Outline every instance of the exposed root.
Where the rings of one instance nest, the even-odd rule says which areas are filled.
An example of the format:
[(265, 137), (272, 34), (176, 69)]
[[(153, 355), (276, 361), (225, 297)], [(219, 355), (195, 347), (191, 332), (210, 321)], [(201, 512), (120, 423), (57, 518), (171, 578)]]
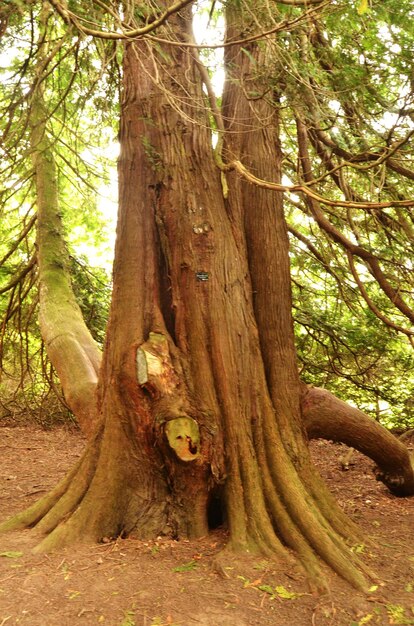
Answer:
[(76, 475), (78, 471), (82, 461), (79, 462), (54, 489), (32, 505), (23, 511), (0, 523), (0, 532), (5, 532), (15, 530), (20, 530), (33, 527), (54, 507), (61, 497), (65, 494), (68, 487)]
[(232, 546), (240, 547), (237, 542), (244, 533), (245, 544), (254, 546), (268, 557), (269, 553), (286, 556), (286, 550), (280, 549), (280, 540), (294, 552), (309, 576), (311, 584), (318, 589), (325, 589), (327, 585), (325, 576), (320, 566), (321, 559), (335, 572), (358, 590), (368, 592), (371, 580), (377, 580), (376, 575), (365, 566), (352, 551), (348, 541), (362, 540), (353, 523), (341, 511), (311, 468), (309, 458), (301, 459), (296, 469), (286, 446), (286, 437), (282, 440), (272, 414), (265, 411), (263, 421), (256, 424), (254, 435), (254, 447), (249, 445), (249, 436), (237, 437), (237, 447), (232, 447), (227, 492), (227, 499)]
[[(0, 524), (0, 532), (33, 528), (39, 533), (47, 535), (45, 539), (33, 551), (46, 551), (70, 543), (76, 538), (69, 528), (69, 522), (74, 512), (82, 501), (89, 488), (96, 469), (99, 454), (98, 435), (93, 442), (88, 446), (80, 460), (56, 487), (33, 505)], [(85, 528), (82, 534), (86, 535)]]

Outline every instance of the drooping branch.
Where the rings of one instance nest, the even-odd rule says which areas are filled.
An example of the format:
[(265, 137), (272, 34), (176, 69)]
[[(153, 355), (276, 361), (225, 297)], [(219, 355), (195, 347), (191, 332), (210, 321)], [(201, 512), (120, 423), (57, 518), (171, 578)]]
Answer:
[(348, 208), (377, 209), (395, 207), (410, 207), (414, 206), (414, 200), (393, 200), (381, 202), (361, 202), (348, 200), (332, 199), (327, 198), (314, 191), (311, 186), (303, 183), (288, 185), (275, 182), (261, 178), (253, 173), (239, 160), (230, 159), (227, 163), (222, 166), (224, 171), (236, 170), (247, 181), (265, 189), (270, 189), (270, 190), (295, 193), (300, 192), (309, 197), (321, 203), (332, 207), (336, 206)]
[(0, 295), (1, 295), (13, 289), (17, 285), (23, 281), (23, 280), (36, 264), (36, 255), (33, 255), (32, 257), (24, 267), (20, 270), (18, 274), (14, 276), (12, 280), (0, 289)]
[(163, 38), (157, 35), (152, 34), (147, 36), (148, 39), (155, 42), (175, 46), (184, 47), (192, 49), (204, 49), (209, 50), (224, 49), (237, 46), (243, 46), (250, 43), (265, 40), (277, 33), (290, 31), (311, 19), (315, 19), (322, 9), (330, 5), (330, 0), (312, 0), (309, 2), (306, 0), (291, 0), (286, 0), (286, 4), (301, 6), (306, 5), (315, 5), (295, 17), (283, 19), (270, 29), (262, 29), (257, 33), (253, 35), (242, 37), (228, 38), (224, 41), (217, 44), (210, 44), (206, 42), (199, 44), (195, 43), (192, 39), (184, 42), (176, 40)]
[[(316, 125), (312, 129), (312, 133), (335, 154), (343, 158), (355, 167), (358, 161), (372, 161), (376, 162), (383, 157), (388, 167), (396, 173), (410, 180), (414, 180), (414, 171), (402, 165), (399, 161), (388, 156), (388, 153), (380, 154), (373, 152), (365, 152), (359, 155), (354, 155), (341, 147), (330, 137)], [(407, 138), (412, 137), (412, 132)]]
[[(309, 196), (308, 205), (316, 221), (322, 230), (331, 238), (342, 246), (351, 254), (359, 257), (366, 263), (372, 274), (376, 279), (380, 287), (390, 300), (410, 321), (414, 323), (414, 312), (401, 297), (399, 290), (395, 289), (391, 284), (380, 266), (378, 259), (368, 250), (357, 244), (352, 243), (343, 233), (339, 231), (325, 215), (320, 206), (320, 202), (314, 196)], [(307, 130), (302, 121), (296, 119), (297, 129), (299, 156), (305, 181), (309, 181), (312, 177), (312, 173), (310, 160), (307, 143)]]
[[(193, 2), (193, 0), (178, 0), (166, 9), (157, 18), (153, 15), (151, 20), (144, 26), (137, 28), (132, 28), (123, 23), (121, 19), (119, 20), (120, 28), (119, 32), (98, 30), (90, 28), (85, 24), (86, 20), (82, 17), (69, 10), (67, 6), (57, 0), (49, 0), (49, 2), (66, 23), (74, 25), (80, 32), (86, 35), (102, 39), (115, 40), (125, 40), (129, 41), (133, 39), (142, 37), (158, 28), (168, 20), (171, 16), (180, 11)], [(113, 11), (108, 13), (114, 17)]]
[(395, 323), (385, 315), (380, 310), (375, 304), (369, 296), (357, 272), (352, 254), (348, 251), (347, 252), (348, 260), (351, 271), (360, 291), (360, 292), (371, 311), (383, 322), (388, 326), (393, 329), (406, 335), (414, 347), (413, 339), (414, 335), (414, 331), (403, 327)]
[(0, 267), (5, 264), (5, 263), (10, 257), (17, 249), (19, 245), (27, 236), (33, 227), (35, 223), (37, 218), (37, 214), (35, 212), (31, 217), (28, 222), (24, 227), (19, 235), (13, 242), (9, 250), (0, 261)]

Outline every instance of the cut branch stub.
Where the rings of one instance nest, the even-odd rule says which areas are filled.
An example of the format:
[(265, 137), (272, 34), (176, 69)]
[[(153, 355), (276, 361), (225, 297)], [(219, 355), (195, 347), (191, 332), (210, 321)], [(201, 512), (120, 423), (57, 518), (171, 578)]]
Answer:
[(174, 419), (170, 420), (165, 423), (165, 433), (169, 444), (171, 448), (175, 453), (179, 459), (186, 462), (196, 460), (200, 455), (199, 451), (200, 445), (200, 434), (198, 425), (196, 421), (189, 417), (179, 417)]
[(147, 341), (138, 348), (136, 357), (137, 367), (137, 382), (150, 393), (153, 398), (153, 406), (158, 424), (163, 426), (164, 432), (169, 446), (180, 460), (187, 462), (197, 459), (200, 455), (200, 434), (197, 422), (192, 418), (186, 415), (186, 400), (184, 396), (184, 391), (180, 386), (180, 382), (171, 361), (167, 338), (162, 334), (151, 332)]
[(137, 349), (136, 361), (137, 367), (137, 378), (139, 385), (146, 388), (153, 397), (158, 397), (173, 394), (180, 383), (171, 362), (167, 338), (159, 333), (150, 332), (148, 340)]

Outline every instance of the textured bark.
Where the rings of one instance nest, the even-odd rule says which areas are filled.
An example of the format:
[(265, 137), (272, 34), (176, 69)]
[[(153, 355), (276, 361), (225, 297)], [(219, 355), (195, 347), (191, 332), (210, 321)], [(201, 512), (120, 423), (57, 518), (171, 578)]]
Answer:
[[(294, 552), (319, 588), (325, 585), (320, 558), (356, 587), (366, 589), (369, 573), (348, 545), (361, 539), (359, 531), (336, 506), (311, 464), (300, 412), (300, 392), (293, 338), (287, 234), (281, 198), (243, 183), (233, 174), (228, 176), (229, 197), (224, 197), (221, 175), (214, 162), (205, 97), (193, 53), (185, 47), (164, 45), (162, 50), (142, 40), (125, 45), (119, 167), (120, 196), (111, 311), (98, 390), (100, 427), (70, 478), (14, 524), (32, 525), (49, 534), (39, 548), (43, 550), (79, 539), (99, 539), (136, 532), (142, 537), (168, 533), (177, 536), (197, 536), (207, 533), (208, 503), (216, 488), (224, 482), (224, 503), (232, 548), (288, 558), (290, 548)], [(254, 72), (266, 58), (266, 47), (253, 44), (248, 53), (234, 46), (226, 57), (228, 80), (223, 109), (230, 138), (224, 146), (263, 177), (281, 176), (277, 110), (265, 100), (246, 98), (245, 79), (256, 92), (260, 84)], [(187, 42), (192, 10), (184, 10), (170, 20), (168, 33)], [(229, 8), (229, 37), (238, 37), (243, 27)]]
[[(124, 83), (120, 137), (119, 181), (120, 191), (112, 302), (98, 394), (101, 427), (87, 449), (83, 460), (62, 485), (28, 511), (3, 525), (3, 529), (30, 525), (47, 534), (37, 549), (46, 550), (78, 540), (99, 540), (129, 533), (135, 528), (141, 537), (169, 534), (190, 537), (208, 532), (207, 509), (212, 472), (218, 473), (218, 463), (208, 462), (215, 417), (207, 409), (203, 387), (212, 393), (202, 377), (210, 371), (201, 354), (197, 358), (197, 350), (205, 352), (206, 331), (196, 302), (191, 303), (194, 320), (189, 316), (194, 337), (188, 339), (184, 328), (187, 319), (173, 327), (172, 302), (165, 275), (167, 259), (159, 247), (159, 237), (166, 237), (161, 222), (160, 185), (168, 186), (172, 205), (178, 209), (180, 219), (187, 215), (192, 222), (184, 227), (192, 229), (194, 207), (208, 199), (198, 199), (187, 205), (186, 195), (197, 188), (195, 163), (192, 175), (186, 178), (195, 150), (184, 125), (177, 116), (172, 120), (168, 100), (152, 81), (152, 52), (143, 43), (126, 45), (124, 64)], [(189, 437), (188, 452), (195, 451), (194, 425), (202, 434), (202, 443), (191, 459), (183, 459), (182, 447), (177, 451), (177, 437)], [(186, 286), (186, 268), (178, 263), (177, 272), (184, 280), (183, 291), (190, 303), (196, 296)], [(162, 134), (171, 122), (173, 145), (161, 145)], [(194, 385), (191, 379), (191, 371), (200, 380), (197, 403), (193, 402)], [(172, 169), (177, 150), (182, 168), (172, 175)], [(200, 142), (203, 152), (211, 143), (205, 130)], [(195, 358), (188, 364), (189, 342)], [(180, 342), (174, 343), (169, 331), (180, 336)], [(184, 318), (189, 314), (182, 305), (179, 311)], [(216, 451), (219, 459), (220, 440), (218, 436)], [(198, 287), (195, 270), (191, 280)], [(184, 135), (189, 155), (181, 142)], [(158, 158), (165, 151), (163, 164)], [(162, 117), (155, 119), (152, 109)], [(168, 331), (162, 308), (169, 323)], [(206, 185), (200, 193), (207, 195)], [(174, 432), (178, 422), (179, 432)]]
[(82, 429), (87, 434), (92, 434), (96, 421), (96, 388), (101, 358), (101, 353), (84, 322), (81, 311), (73, 294), (68, 267), (68, 254), (65, 242), (59, 206), (59, 195), (56, 168), (53, 151), (53, 146), (47, 132), (48, 111), (44, 101), (42, 75), (46, 42), (42, 39), (39, 56), (38, 71), (31, 101), (30, 132), (32, 159), (35, 174), (37, 206), (37, 244), (38, 254), (40, 314), (39, 319), (42, 336), (45, 343), (48, 356), (56, 370), (63, 388), (66, 402), (77, 418)]
[(414, 494), (414, 471), (412, 459), (406, 446), (391, 433), (374, 420), (361, 411), (340, 400), (328, 391), (320, 388), (308, 387), (304, 385), (302, 391), (302, 415), (309, 438), (321, 438), (344, 443), (354, 448), (372, 459), (377, 464), (376, 475), (395, 495), (406, 496)]
[[(228, 177), (228, 206), (235, 230), (239, 224), (244, 229), (245, 239), (241, 239), (241, 245), (245, 245), (252, 285), (254, 310), (266, 383), (255, 399), (252, 427), (256, 458), (260, 468), (260, 478), (256, 489), (261, 489), (265, 502), (265, 510), (273, 528), (277, 528), (279, 537), (299, 554), (306, 567), (318, 578), (318, 566), (315, 554), (320, 556), (334, 569), (356, 586), (363, 585), (358, 563), (352, 563), (346, 541), (357, 534), (354, 527), (339, 509), (312, 467), (301, 421), (299, 384), (293, 338), (287, 229), (285, 223), (281, 196), (264, 189), (254, 188), (231, 172)], [(277, 93), (270, 93), (261, 82), (261, 72), (269, 61), (269, 46), (263, 44), (226, 48), (225, 60), (229, 75), (223, 98), (223, 117), (226, 131), (223, 154), (242, 162), (256, 177), (280, 183), (281, 152), (279, 147)], [(229, 5), (227, 13), (227, 38), (237, 40), (249, 25), (251, 17), (247, 15), (245, 23), (240, 11)], [(235, 509), (239, 509), (243, 495), (230, 487)]]

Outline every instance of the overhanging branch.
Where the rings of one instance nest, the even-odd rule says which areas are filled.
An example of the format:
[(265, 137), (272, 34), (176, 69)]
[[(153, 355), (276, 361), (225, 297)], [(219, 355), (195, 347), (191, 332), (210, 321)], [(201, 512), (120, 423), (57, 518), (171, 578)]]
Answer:
[(317, 193), (306, 184), (283, 185), (262, 179), (256, 176), (251, 172), (238, 160), (232, 160), (225, 164), (221, 164), (221, 168), (225, 171), (235, 170), (246, 180), (251, 183), (266, 189), (288, 193), (302, 193), (310, 198), (328, 206), (365, 209), (377, 209), (394, 207), (407, 208), (414, 206), (414, 200), (395, 200), (384, 202), (358, 202), (333, 199), (326, 198)]
[(12, 289), (22, 282), (25, 277), (31, 270), (36, 263), (36, 254), (34, 254), (29, 261), (24, 267), (10, 282), (0, 289), (0, 295), (1, 295)]
[(74, 26), (81, 32), (86, 35), (102, 39), (113, 40), (129, 40), (141, 37), (153, 31), (167, 21), (169, 17), (178, 12), (194, 1), (192, 0), (179, 0), (166, 9), (160, 16), (144, 26), (140, 28), (128, 29), (122, 32), (106, 31), (92, 29), (82, 24), (82, 18), (68, 9), (60, 2), (56, 0), (50, 0), (48, 1), (65, 22)]

